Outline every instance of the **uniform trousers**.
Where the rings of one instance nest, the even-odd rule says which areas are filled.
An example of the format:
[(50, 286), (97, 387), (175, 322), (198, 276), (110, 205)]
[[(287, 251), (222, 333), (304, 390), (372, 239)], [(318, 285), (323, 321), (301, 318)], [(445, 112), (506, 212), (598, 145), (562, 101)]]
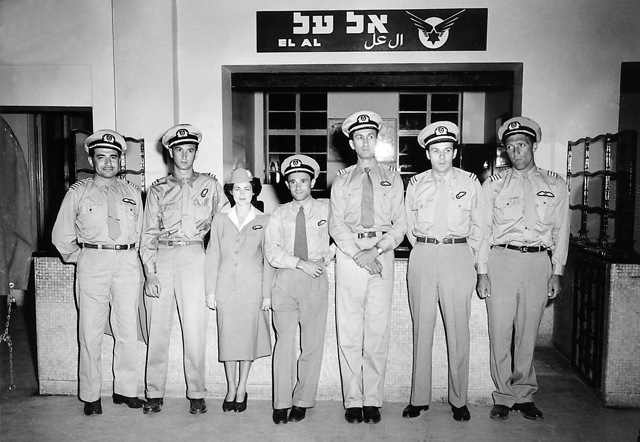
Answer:
[(490, 344), (490, 365), (491, 375), (496, 388), (493, 398), (495, 404), (511, 407), (516, 403), (532, 402), (538, 387), (533, 362), (533, 356), (539, 327), (548, 299), (548, 282), (551, 275), (551, 264), (547, 252), (526, 253), (495, 246), (490, 253), (488, 263), (488, 275), (491, 285), (491, 296), (486, 299)]
[[(350, 257), (337, 248), (336, 279), (336, 317), (338, 336), (339, 357), (344, 403), (345, 408), (368, 406), (381, 407), (383, 400), (383, 392), (389, 343), (389, 326), (393, 288), (394, 266), (394, 251), (387, 252), (377, 258), (383, 267), (382, 274), (370, 275), (368, 271), (361, 267)], [(378, 238), (364, 238), (357, 240), (362, 250), (375, 246)]]
[(470, 303), (475, 288), (476, 274), (473, 255), (467, 244), (442, 244), (416, 243), (410, 254), (408, 272), (409, 303), (413, 321), (413, 363), (411, 399), (410, 403), (417, 406), (430, 405), (431, 401), (432, 369), (432, 347), (437, 314), (438, 302), (443, 317), (448, 353), (448, 399), (452, 406), (459, 407), (466, 405), (469, 374), (469, 357), (470, 335), (469, 331)]
[[(273, 386), (274, 396), (273, 405), (274, 409), (287, 409), (293, 405), (306, 408), (315, 406), (317, 392), (323, 356), (328, 304), (328, 281), (326, 267), (322, 261), (315, 262), (323, 268), (323, 274), (316, 279), (297, 269), (277, 269), (272, 292), (273, 323), (276, 335), (276, 341), (273, 353)], [(300, 353), (297, 363), (297, 376), (296, 372), (296, 336), (299, 324), (300, 330)]]
[(91, 402), (98, 400), (101, 395), (101, 347), (106, 324), (109, 319), (114, 337), (113, 371), (114, 379), (113, 393), (131, 397), (137, 395), (138, 374), (137, 369), (138, 342), (137, 335), (138, 325), (137, 320), (140, 291), (142, 290), (142, 269), (138, 254), (135, 249), (123, 251), (90, 249), (85, 248), (80, 251), (77, 266), (77, 299), (79, 310), (79, 397), (82, 401)]
[(182, 330), (184, 369), (187, 387), (186, 395), (190, 399), (202, 399), (206, 396), (205, 381), (205, 369), (207, 316), (205, 300), (204, 265), (205, 253), (201, 244), (173, 247), (160, 245), (156, 260), (156, 271), (162, 287), (159, 298), (145, 297), (147, 310), (149, 337), (147, 353), (146, 382), (146, 398), (162, 398), (165, 392), (167, 375), (170, 338), (176, 307)]

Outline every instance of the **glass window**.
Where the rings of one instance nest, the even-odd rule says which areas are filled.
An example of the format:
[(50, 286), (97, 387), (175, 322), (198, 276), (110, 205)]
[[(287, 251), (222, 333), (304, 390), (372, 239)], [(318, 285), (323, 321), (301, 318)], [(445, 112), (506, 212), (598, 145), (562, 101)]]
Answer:
[(267, 164), (266, 169), (270, 171), (266, 179), (267, 183), (274, 184), (275, 172), (287, 157), (294, 154), (305, 154), (315, 159), (320, 166), (321, 172), (313, 191), (316, 196), (325, 196), (327, 189), (327, 150), (328, 142), (327, 119), (327, 93), (266, 93), (265, 98), (265, 117), (266, 121), (265, 144)]

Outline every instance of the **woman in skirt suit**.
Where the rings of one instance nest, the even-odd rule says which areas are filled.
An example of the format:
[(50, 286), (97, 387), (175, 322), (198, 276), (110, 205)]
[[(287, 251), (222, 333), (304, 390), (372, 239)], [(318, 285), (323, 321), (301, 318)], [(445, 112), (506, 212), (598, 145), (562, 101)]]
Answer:
[[(268, 311), (271, 305), (270, 292), (275, 271), (263, 256), (263, 239), (269, 216), (259, 211), (251, 204), (254, 193), (254, 178), (247, 169), (236, 169), (232, 174), (230, 186), (235, 205), (228, 213), (217, 213), (213, 219), (205, 263), (206, 301), (208, 307), (217, 311), (219, 361), (224, 363), (227, 383), (227, 394), (222, 405), (223, 411), (243, 412), (246, 408), (248, 395), (246, 389), (249, 372), (253, 361), (271, 354), (270, 334), (268, 318)], [(239, 378), (236, 382), (239, 367)]]

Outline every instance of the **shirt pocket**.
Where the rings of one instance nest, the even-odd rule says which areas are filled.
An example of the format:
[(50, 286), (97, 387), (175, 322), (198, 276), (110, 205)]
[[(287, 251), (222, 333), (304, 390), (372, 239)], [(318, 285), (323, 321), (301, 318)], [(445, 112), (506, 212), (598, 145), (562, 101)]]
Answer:
[(427, 201), (414, 202), (414, 207), (412, 207), (412, 210), (415, 214), (415, 218), (418, 224), (423, 225), (430, 225), (433, 223), (435, 215), (435, 202), (432, 200), (425, 200)]
[(522, 217), (522, 202), (519, 197), (498, 196), (495, 200), (494, 207), (495, 205), (495, 212), (494, 217), (497, 224), (503, 224), (511, 222)]
[(106, 227), (107, 219), (107, 210), (106, 205), (102, 205), (93, 203), (83, 203), (78, 206), (77, 218), (78, 228), (83, 236), (92, 237), (96, 236)]
[(175, 203), (160, 204), (159, 206), (161, 226), (162, 229), (166, 229), (170, 228), (176, 224), (181, 221), (181, 215), (182, 203)]
[(136, 205), (127, 203), (121, 201), (119, 204), (118, 209), (120, 220), (125, 229), (123, 230), (129, 233), (135, 233), (135, 231), (139, 214), (139, 208), (137, 204)]
[(534, 198), (534, 202), (536, 213), (537, 219), (542, 220), (542, 224), (548, 224), (550, 220), (551, 215), (553, 208), (554, 198), (547, 197), (536, 195)]

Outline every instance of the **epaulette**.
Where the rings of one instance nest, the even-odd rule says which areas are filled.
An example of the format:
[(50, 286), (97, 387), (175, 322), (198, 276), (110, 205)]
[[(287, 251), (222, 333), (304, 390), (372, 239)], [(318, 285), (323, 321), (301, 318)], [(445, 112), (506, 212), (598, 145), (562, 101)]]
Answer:
[(356, 167), (353, 165), (346, 168), (342, 169), (337, 172), (338, 175), (343, 175), (345, 174), (354, 167)]
[(477, 175), (476, 174), (472, 172), (468, 172), (470, 177), (472, 180), (473, 181), (477, 181), (478, 179)]
[(416, 184), (417, 180), (417, 176), (415, 175), (413, 175), (410, 180), (410, 184), (412, 185)]
[(502, 180), (502, 178), (501, 174), (495, 174), (491, 176), (488, 179), (493, 182)]
[(133, 183), (127, 179), (123, 177), (119, 177), (119, 179), (120, 179), (133, 188), (139, 191), (141, 190), (139, 186), (134, 183)]
[(559, 178), (559, 175), (555, 172), (548, 170), (547, 169), (547, 174), (552, 177), (557, 178)]
[(167, 176), (156, 179), (151, 186), (153, 186), (161, 184), (166, 184), (168, 179), (168, 177)]
[(391, 166), (384, 164), (381, 165), (385, 167), (389, 170), (392, 171), (397, 172), (397, 167), (395, 166)]
[(82, 180), (78, 181), (71, 185), (69, 190), (76, 190), (81, 187), (85, 185), (90, 182), (93, 178), (89, 177), (91, 178), (86, 178)]

